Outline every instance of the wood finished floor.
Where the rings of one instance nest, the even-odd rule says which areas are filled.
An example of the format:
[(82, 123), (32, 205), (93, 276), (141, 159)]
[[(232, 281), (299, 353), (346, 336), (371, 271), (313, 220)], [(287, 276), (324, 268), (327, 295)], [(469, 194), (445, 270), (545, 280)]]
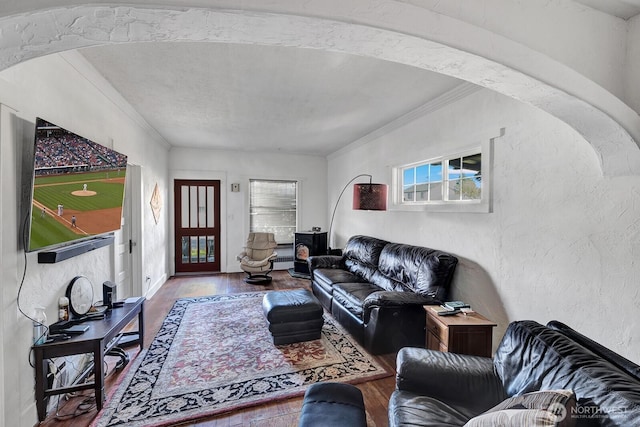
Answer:
[[(150, 344), (174, 302), (179, 298), (220, 294), (248, 292), (258, 290), (273, 290), (303, 288), (309, 289), (309, 280), (293, 278), (285, 271), (277, 271), (272, 274), (274, 279), (269, 286), (259, 286), (246, 284), (243, 280), (245, 275), (240, 273), (174, 277), (168, 280), (152, 298), (145, 302), (145, 349)], [(206, 419), (180, 425), (186, 426), (209, 427), (258, 426), (273, 425), (285, 427), (292, 424), (283, 422), (277, 424), (278, 417), (282, 416), (282, 420), (298, 419), (294, 416), (285, 417), (300, 411), (302, 404), (302, 397), (291, 399), (230, 412)], [(391, 377), (356, 385), (363, 393), (369, 426), (382, 427), (387, 426), (387, 407), (389, 398), (395, 387), (395, 378)], [(52, 412), (47, 419), (39, 424), (42, 427), (84, 427), (90, 425), (97, 413), (95, 404), (88, 405), (88, 409), (84, 407), (91, 394), (88, 390), (84, 395), (71, 398), (58, 409), (59, 416)], [(380, 363), (395, 371), (395, 353), (376, 357)], [(113, 385), (117, 383), (121, 376), (117, 371), (108, 375), (106, 380), (107, 396), (112, 390)], [(137, 356), (137, 347), (129, 351), (130, 358)], [(113, 361), (110, 361), (108, 372), (112, 372)], [(74, 417), (67, 414), (82, 413)]]

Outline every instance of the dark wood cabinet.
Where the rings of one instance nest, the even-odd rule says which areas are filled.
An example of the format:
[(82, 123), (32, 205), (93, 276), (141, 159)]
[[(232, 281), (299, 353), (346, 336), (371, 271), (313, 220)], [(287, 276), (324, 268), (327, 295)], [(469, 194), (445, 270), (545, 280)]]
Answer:
[(493, 327), (498, 325), (475, 312), (467, 315), (461, 314), (449, 316), (440, 316), (436, 313), (440, 310), (440, 306), (424, 306), (427, 318), (426, 346), (430, 349), (445, 352), (491, 357), (492, 351), (492, 339)]
[(309, 270), (307, 262), (307, 257), (318, 255), (325, 255), (327, 252), (327, 232), (295, 232), (294, 255), (294, 269), (295, 273), (303, 275), (309, 275)]

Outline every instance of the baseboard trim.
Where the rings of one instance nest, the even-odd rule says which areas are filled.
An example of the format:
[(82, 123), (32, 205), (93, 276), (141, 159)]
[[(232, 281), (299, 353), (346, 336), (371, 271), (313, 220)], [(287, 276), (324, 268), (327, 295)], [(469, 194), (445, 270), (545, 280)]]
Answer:
[(150, 298), (152, 298), (155, 294), (162, 286), (167, 280), (167, 278), (166, 274), (163, 274), (147, 291), (145, 297), (149, 299)]

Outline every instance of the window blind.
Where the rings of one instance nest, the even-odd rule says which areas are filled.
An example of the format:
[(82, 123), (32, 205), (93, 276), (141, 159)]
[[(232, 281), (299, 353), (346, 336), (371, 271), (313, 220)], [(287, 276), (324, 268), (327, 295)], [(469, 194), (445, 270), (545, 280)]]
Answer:
[(274, 232), (275, 239), (278, 244), (293, 244), (297, 221), (297, 181), (250, 180), (250, 232)]

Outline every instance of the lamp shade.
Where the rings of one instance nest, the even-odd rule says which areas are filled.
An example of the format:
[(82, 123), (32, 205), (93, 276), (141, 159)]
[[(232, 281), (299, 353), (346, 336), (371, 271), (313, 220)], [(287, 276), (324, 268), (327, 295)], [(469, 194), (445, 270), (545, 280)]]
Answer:
[(357, 184), (354, 184), (353, 193), (353, 210), (368, 210), (387, 211), (387, 194), (388, 186), (385, 184), (361, 183)]

